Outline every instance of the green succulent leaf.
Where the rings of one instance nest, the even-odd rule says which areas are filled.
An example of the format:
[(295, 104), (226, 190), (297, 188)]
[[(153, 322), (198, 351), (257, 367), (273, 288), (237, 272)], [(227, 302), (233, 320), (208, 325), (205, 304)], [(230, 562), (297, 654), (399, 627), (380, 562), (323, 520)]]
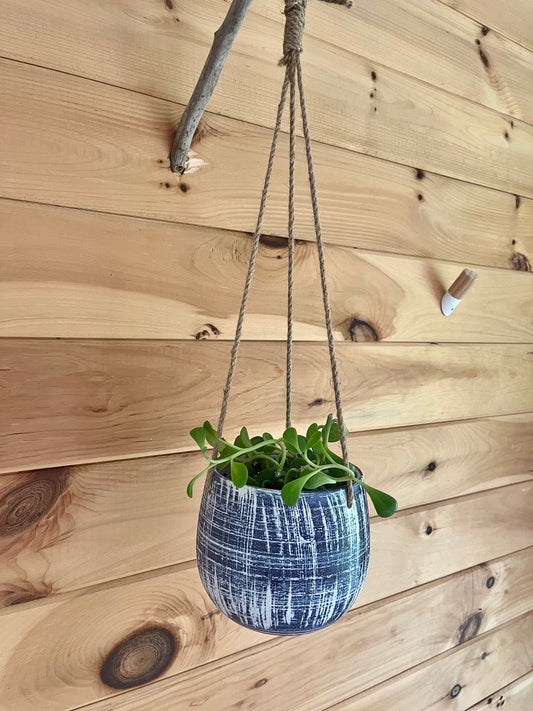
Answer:
[(231, 461), (231, 478), (234, 484), (238, 489), (246, 485), (248, 478), (248, 470), (245, 464), (235, 461)]
[[(337, 419), (333, 419), (328, 439), (330, 443), (331, 442), (338, 442), (340, 439), (340, 434), (339, 427)], [(344, 427), (344, 431), (347, 436), (349, 431), (345, 425)]]
[(317, 429), (307, 436), (306, 440), (308, 445), (306, 445), (308, 449), (312, 449), (316, 447), (322, 442), (322, 437), (321, 432)]
[(206, 439), (206, 435), (205, 431), (203, 427), (198, 427), (191, 430), (190, 435), (202, 451), (206, 449), (206, 445), (205, 443)]
[(221, 449), (220, 448), (219, 454), (220, 458), (224, 459), (231, 456), (235, 455), (241, 451), (242, 449), (230, 443), (225, 443)]
[(305, 482), (304, 489), (316, 489), (326, 484), (332, 484), (336, 483), (336, 479), (328, 475), (323, 472), (316, 472)]
[(211, 446), (215, 446), (217, 444), (218, 440), (216, 432), (209, 421), (205, 421), (203, 427), (208, 442)]
[(308, 480), (316, 474), (311, 472), (297, 478), (284, 484), (281, 493), (282, 499), (287, 506), (294, 506), (297, 502), (304, 486)]
[(371, 499), (377, 514), (384, 518), (392, 516), (396, 511), (398, 507), (397, 501), (391, 496), (380, 490), (376, 489), (361, 481), (357, 483), (362, 486), (368, 494)]
[(242, 427), (240, 434), (241, 441), (243, 442), (243, 448), (247, 448), (253, 446), (251, 441), (246, 427)]
[(193, 488), (196, 481), (205, 474), (205, 470), (204, 470), (191, 479), (187, 487), (187, 494), (189, 498), (193, 498)]
[(296, 453), (300, 452), (297, 432), (295, 428), (291, 427), (287, 428), (283, 434), (283, 440), (289, 451)]

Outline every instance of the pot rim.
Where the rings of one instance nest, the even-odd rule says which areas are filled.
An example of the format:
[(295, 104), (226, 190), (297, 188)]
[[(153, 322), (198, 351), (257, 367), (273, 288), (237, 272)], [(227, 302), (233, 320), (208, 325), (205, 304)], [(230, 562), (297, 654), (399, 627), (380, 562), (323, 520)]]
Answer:
[[(346, 488), (346, 481), (332, 489), (324, 490), (320, 491), (316, 490), (301, 490), (299, 499), (301, 498), (330, 496), (334, 495), (338, 496), (339, 492), (344, 493)], [(242, 487), (236, 487), (230, 478), (223, 475), (219, 470), (218, 465), (214, 467), (214, 474), (219, 478), (228, 482), (238, 490), (244, 490), (248, 489), (271, 494), (277, 494), (281, 499), (281, 489), (273, 489), (249, 485), (247, 484)], [(358, 488), (363, 491), (362, 486)], [(356, 479), (353, 483), (357, 483)]]

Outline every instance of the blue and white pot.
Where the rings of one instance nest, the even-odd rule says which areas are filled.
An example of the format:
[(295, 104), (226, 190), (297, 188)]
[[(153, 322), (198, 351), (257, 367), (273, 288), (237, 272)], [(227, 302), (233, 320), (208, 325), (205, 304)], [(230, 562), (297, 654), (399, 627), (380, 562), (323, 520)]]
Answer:
[(354, 603), (366, 578), (369, 556), (369, 518), (365, 491), (355, 484), (353, 507), (347, 508), (345, 487), (324, 491), (303, 491), (295, 507), (287, 507), (282, 500), (280, 491), (248, 486), (238, 489), (231, 481), (215, 471), (210, 492), (204, 489), (199, 516), (197, 538), (197, 562), (203, 585), (214, 604), (230, 619), (250, 629), (274, 635), (299, 635), (322, 629), (340, 618)]

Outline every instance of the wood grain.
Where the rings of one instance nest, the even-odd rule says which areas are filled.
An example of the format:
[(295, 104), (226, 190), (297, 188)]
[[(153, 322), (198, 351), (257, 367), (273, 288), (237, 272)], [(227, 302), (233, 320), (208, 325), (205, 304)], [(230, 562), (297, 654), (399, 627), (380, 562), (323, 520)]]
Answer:
[[(24, 14), (22, 27), (20, 5), (13, 0), (2, 2), (0, 34), (5, 56), (91, 78), (156, 96), (185, 103), (190, 95), (215, 30), (226, 9), (216, 0), (198, 2), (182, 0), (177, 8), (170, 8), (163, 2), (157, 5), (146, 0), (128, 0), (118, 3), (71, 1), (67, 18), (58, 3), (42, 0), (32, 3), (32, 11)], [(360, 0), (349, 13), (314, 4), (307, 14), (306, 35), (320, 40), (320, 53), (326, 52), (323, 42), (331, 43), (381, 64), (505, 113), (527, 119), (533, 116), (533, 100), (529, 91), (528, 52), (494, 32), (484, 37), (479, 23), (451, 10), (435, 0), (396, 0)], [(280, 4), (257, 0), (240, 34), (210, 105), (212, 111), (246, 119), (245, 109), (264, 112), (268, 104), (254, 88), (258, 83), (270, 85), (276, 75), (274, 69), (281, 47)], [(483, 65), (475, 41), (481, 39), (493, 64), (490, 73)], [(524, 11), (517, 25), (528, 42), (527, 33), (521, 29), (528, 14)], [(506, 16), (520, 16), (515, 1)], [(253, 92), (254, 105), (250, 108), (245, 88)], [(258, 35), (262, 38), (262, 54), (258, 56), (256, 42)], [(117, 36), (130, 40), (118, 45)], [(29, 35), (32, 41), (30, 53), (26, 39)], [(231, 99), (237, 92), (242, 101)], [(304, 59), (307, 64), (311, 59), (306, 52)]]
[[(168, 150), (182, 110), (175, 104), (82, 79), (4, 60), (0, 65), (3, 77), (0, 121), (5, 137), (0, 176), (0, 196), (206, 226), (253, 232), (271, 135), (267, 129), (209, 114), (206, 118), (189, 172), (182, 180), (168, 171)], [(371, 249), (513, 268), (514, 253), (524, 255), (519, 261), (527, 267), (533, 253), (533, 201), (452, 180), (317, 143), (314, 154), (325, 240)], [(287, 197), (285, 161), (287, 141), (283, 136), (263, 232), (283, 236), (287, 233), (286, 203)], [(296, 236), (309, 239), (314, 232), (303, 161), (297, 161)], [(37, 126), (30, 118), (38, 106), (40, 120)], [(97, 104), (98, 120), (90, 118)]]
[[(404, 84), (404, 74), (519, 119), (533, 120), (533, 98), (529, 89), (531, 52), (495, 33), (483, 35), (480, 24), (434, 0), (361, 0), (348, 12), (315, 4), (308, 9), (303, 58), (312, 110), (318, 114), (328, 95), (335, 97), (334, 86), (340, 81), (360, 96), (368, 119), (371, 70), (388, 72), (392, 84)], [(70, 3), (68, 17), (53, 0), (36, 0), (30, 12), (22, 12), (15, 0), (2, 2), (0, 33), (4, 56), (78, 75), (182, 103), (188, 101), (217, 27), (222, 23), (227, 7), (221, 0), (182, 0), (171, 9), (165, 2), (154, 3), (149, 0), (124, 0), (119, 3), (93, 2), (88, 5), (76, 0)], [(238, 36), (209, 107), (212, 112), (269, 126), (279, 91), (280, 73), (276, 66), (281, 54), (283, 17), (280, 2), (256, 1)], [(340, 118), (328, 112), (336, 140), (343, 140), (334, 126)], [(408, 78), (409, 94), (417, 93), (416, 82)], [(331, 45), (340, 53), (335, 67)], [(481, 59), (480, 48), (489, 61), (487, 66)], [(257, 37), (261, 37), (261, 52), (257, 45)]]
[[(16, 471), (192, 449), (188, 430), (207, 419), (216, 421), (229, 355), (229, 343), (218, 342), (82, 341), (5, 339), (0, 352), (0, 383), (4, 405), (0, 412), (1, 452), (0, 472)], [(532, 411), (533, 354), (529, 345), (404, 345), (338, 343), (338, 357), (346, 422), (351, 431), (355, 431)], [(233, 437), (244, 423), (253, 430), (281, 432), (284, 407), (283, 343), (244, 342), (241, 349), (225, 433)], [(297, 428), (326, 418), (333, 406), (327, 350), (322, 344), (294, 344), (293, 423)]]
[[(533, 672), (530, 672), (505, 687), (494, 692), (476, 705), (471, 707), (468, 711), (486, 711), (491, 707), (500, 709), (505, 705), (506, 710), (511, 711), (524, 711), (531, 708), (533, 704)], [(491, 703), (488, 699), (492, 699)]]
[[(332, 711), (390, 711), (392, 699), (394, 704), (394, 711), (417, 711), (423, 707), (432, 711), (447, 711), (453, 703), (453, 711), (466, 711), (475, 702), (475, 708), (491, 711), (505, 694), (493, 692), (527, 673), (533, 665), (533, 613), (529, 613), (506, 625), (459, 646), (352, 698), (332, 707)], [(489, 694), (493, 695), (493, 706), (487, 703), (487, 698), (478, 707), (477, 701)], [(514, 707), (525, 711), (528, 705)]]
[[(68, 209), (0, 199), (0, 247), (3, 257), (0, 267), (0, 337), (233, 339), (251, 245), (249, 235)], [(335, 335), (339, 340), (434, 341), (459, 342), (533, 342), (533, 280), (531, 274), (478, 267), (479, 279), (464, 305), (449, 319), (441, 317), (440, 297), (458, 274), (457, 264), (366, 252), (350, 248), (328, 247), (326, 253)], [(245, 339), (286, 340), (286, 298), (287, 242), (267, 239), (260, 249), (243, 335)], [(298, 242), (296, 249), (294, 338), (298, 340), (326, 340), (315, 243)]]
[(530, 49), (533, 50), (533, 19), (529, 0), (515, 0), (511, 3), (502, 4), (499, 0), (439, 0), (454, 9), (495, 30)]
[[(0, 606), (12, 605), (34, 597), (48, 596), (195, 558), (195, 536), (201, 485), (197, 485), (193, 502), (184, 495), (187, 483), (203, 466), (196, 455), (178, 455), (5, 475), (0, 478)], [(469, 474), (468, 460), (456, 469), (455, 478), (466, 477), (456, 490), (446, 473), (451, 467), (442, 462), (433, 470), (402, 470), (380, 462), (369, 436), (362, 435), (363, 455), (356, 460), (363, 462), (366, 437), (368, 468), (364, 470), (370, 483), (393, 493), (399, 500), (402, 512), (390, 521), (372, 520), (372, 551), (369, 576), (360, 599), (364, 604), (533, 544), (530, 510), (533, 504), (533, 484), (528, 464), (513, 473), (513, 461), (487, 485), (522, 479), (522, 483), (456, 498), (466, 488), (484, 485), (488, 472)], [(431, 501), (438, 491), (453, 497), (440, 504), (430, 503), (408, 510), (425, 497)], [(387, 434), (381, 432), (381, 461), (392, 457), (394, 446), (386, 450)], [(522, 452), (515, 464), (529, 451), (526, 431), (515, 444)], [(480, 428), (465, 427), (460, 434), (471, 433), (479, 437)], [(397, 555), (398, 547), (411, 552), (407, 559)], [(428, 486), (427, 479), (442, 479), (442, 485)], [(498, 451), (489, 445), (484, 454), (494, 456)], [(501, 423), (503, 430), (507, 424), (516, 429), (520, 421)], [(499, 532), (496, 541), (490, 534), (496, 526)], [(485, 428), (485, 437), (493, 428)]]
[[(202, 667), (89, 706), (90, 711), (145, 711), (148, 707), (165, 711), (176, 710), (176, 699), (183, 709), (201, 706), (204, 711), (244, 708), (283, 711), (319, 711), (456, 646), (466, 624), (474, 636), (489, 631), (531, 609), (533, 560), (530, 549), (348, 614), (342, 620), (319, 634), (282, 640), (278, 638), (224, 660), (220, 659), (219, 640), (226, 640), (224, 652), (231, 653), (228, 638), (219, 636), (220, 614), (213, 617), (212, 645), (208, 650), (201, 634), (181, 651), (167, 673), (172, 675), (186, 670), (188, 660), (202, 659)], [(5, 641), (0, 658), (8, 673), (3, 675), (9, 701), (21, 699), (20, 659), (26, 659), (24, 691), (28, 711), (58, 711), (67, 705), (87, 703), (112, 692), (95, 682), (101, 661), (112, 645), (133, 630), (142, 614), (168, 625), (180, 598), (194, 594), (190, 588), (185, 591), (176, 575), (158, 577), (156, 589), (147, 580), (139, 590), (136, 583), (64, 600), (62, 606), (51, 604), (1, 617)], [(252, 644), (248, 631), (234, 627), (233, 647), (239, 652), (241, 640)], [(68, 672), (62, 674), (68, 650), (72, 652)], [(347, 658), (357, 673), (346, 674), (345, 664)], [(179, 635), (188, 618), (179, 616)], [(489, 590), (485, 581), (493, 576), (496, 582)], [(98, 615), (97, 626), (91, 625), (94, 613)], [(317, 658), (322, 672), (317, 674)], [(60, 637), (50, 630), (61, 630)], [(195, 603), (191, 615), (201, 604)]]

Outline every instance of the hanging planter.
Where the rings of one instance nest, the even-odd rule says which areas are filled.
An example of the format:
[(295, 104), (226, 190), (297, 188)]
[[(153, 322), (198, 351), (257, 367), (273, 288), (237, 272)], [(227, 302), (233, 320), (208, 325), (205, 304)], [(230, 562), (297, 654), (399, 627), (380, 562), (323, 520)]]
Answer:
[(202, 499), (197, 533), (197, 559), (201, 580), (212, 601), (229, 619), (254, 630), (277, 635), (297, 635), (321, 629), (340, 618), (353, 604), (360, 591), (366, 576), (369, 556), (369, 530), (366, 498), (362, 488), (356, 493), (352, 507), (347, 508), (344, 488), (327, 491), (307, 491), (301, 494), (295, 506), (289, 508), (283, 501), (279, 491), (249, 486), (237, 489), (231, 480), (215, 472), (210, 493), (205, 491)]
[[(197, 537), (197, 563), (204, 587), (217, 607), (232, 620), (254, 630), (277, 635), (297, 635), (319, 630), (335, 621), (351, 607), (360, 591), (366, 576), (369, 554), (369, 520), (365, 488), (381, 516), (391, 515), (397, 509), (395, 500), (354, 477), (360, 473), (353, 464), (346, 470), (341, 458), (329, 449), (330, 442), (341, 439), (337, 423), (330, 415), (324, 426), (310, 425), (305, 436), (298, 436), (294, 428), (288, 428), (280, 439), (274, 439), (269, 433), (250, 439), (245, 427), (232, 445), (218, 436), (208, 422), (190, 432), (211, 465), (215, 464), (210, 484), (205, 487), (200, 510)], [(342, 482), (358, 482), (351, 507), (347, 506), (345, 489)], [(213, 444), (219, 452), (217, 463), (208, 457), (206, 444)], [(208, 467), (189, 484), (189, 495), (196, 479), (207, 471)]]
[[(256, 631), (279, 635), (297, 635), (319, 630), (341, 617), (354, 603), (366, 577), (369, 553), (369, 519), (365, 492), (369, 494), (379, 516), (391, 516), (398, 506), (394, 498), (364, 483), (361, 471), (349, 460), (326, 276), (324, 253), (300, 60), (306, 0), (285, 0), (286, 21), (282, 62), (285, 73), (247, 275), (217, 430), (207, 422), (190, 433), (209, 463), (188, 485), (189, 496), (196, 479), (208, 472), (198, 520), (197, 559), (202, 583), (215, 605), (232, 620)], [(222, 434), (261, 233), (271, 174), (287, 96), (289, 96), (288, 298), (286, 401), (286, 430), (278, 440), (267, 433), (250, 438), (245, 427), (231, 444)], [(296, 111), (298, 93), (305, 146), (337, 418), (330, 415), (324, 425), (311, 424), (304, 436), (291, 427), (294, 248)], [(181, 154), (174, 144), (173, 163), (181, 169)], [(331, 450), (330, 443), (340, 441), (342, 456)], [(350, 6), (350, 0), (325, 0)], [(207, 446), (214, 447), (209, 457)]]

